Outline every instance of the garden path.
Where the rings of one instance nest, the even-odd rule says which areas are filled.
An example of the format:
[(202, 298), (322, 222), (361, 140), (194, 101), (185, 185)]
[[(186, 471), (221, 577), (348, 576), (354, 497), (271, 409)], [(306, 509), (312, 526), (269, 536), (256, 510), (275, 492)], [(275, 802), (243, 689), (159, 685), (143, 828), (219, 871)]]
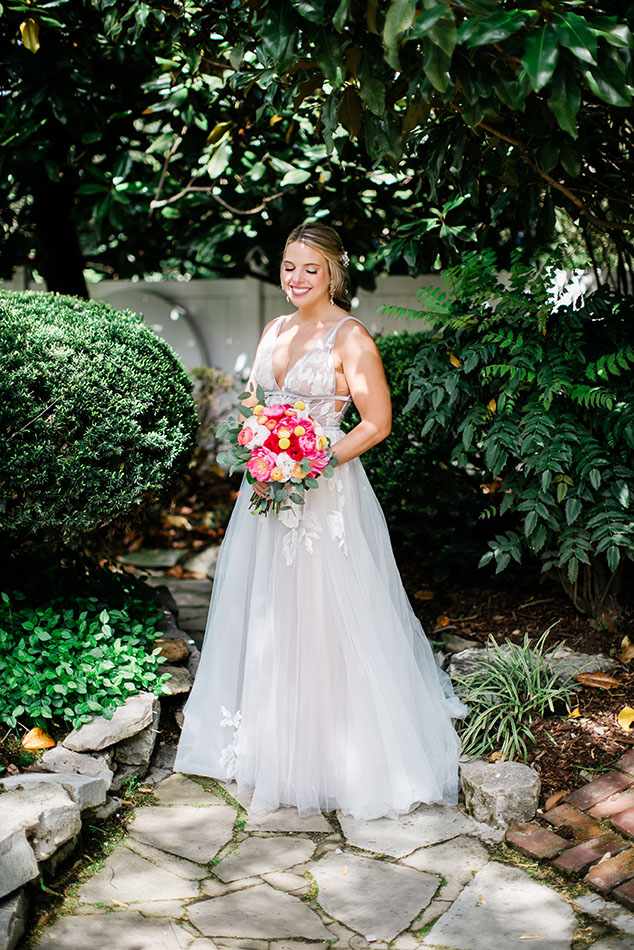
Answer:
[(339, 813), (302, 818), (291, 807), (264, 815), (249, 813), (249, 800), (231, 787), (174, 774), (155, 785), (154, 803), (138, 807), (127, 832), (99, 871), (81, 885), (61, 916), (39, 939), (37, 950), (237, 950), (411, 950), (438, 947), (460, 950), (571, 950), (592, 946), (594, 950), (630, 950), (634, 945), (634, 918), (617, 905), (610, 905), (593, 895), (591, 905), (570, 898), (492, 855), (498, 835), (451, 806), (424, 806), (398, 820), (356, 821)]

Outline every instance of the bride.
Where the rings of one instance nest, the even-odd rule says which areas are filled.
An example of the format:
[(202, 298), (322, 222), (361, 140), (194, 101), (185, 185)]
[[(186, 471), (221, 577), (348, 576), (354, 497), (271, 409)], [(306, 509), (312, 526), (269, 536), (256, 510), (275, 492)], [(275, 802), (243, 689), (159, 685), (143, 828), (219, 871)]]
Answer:
[[(248, 511), (252, 487), (244, 480), (220, 551), (199, 670), (186, 709), (174, 770), (237, 783), (239, 792), (252, 791), (251, 811), (264, 811), (294, 805), (302, 816), (338, 808), (357, 819), (399, 816), (422, 802), (453, 802), (457, 799), (459, 742), (451, 720), (466, 710), (453, 694), (448, 677), (437, 667), (431, 648), (405, 594), (391, 548), (386, 521), (358, 456), (388, 436), (391, 424), (390, 398), (379, 351), (365, 327), (347, 312), (347, 255), (335, 230), (320, 224), (305, 224), (290, 233), (283, 253), (281, 284), (295, 310), (270, 322), (261, 335), (248, 388), (262, 387), (268, 404), (304, 401), (311, 415), (322, 424), (338, 460), (334, 475), (306, 494), (306, 502), (264, 517)], [(362, 421), (344, 436), (340, 422), (352, 400)], [(264, 496), (268, 485), (255, 482), (255, 490)]]

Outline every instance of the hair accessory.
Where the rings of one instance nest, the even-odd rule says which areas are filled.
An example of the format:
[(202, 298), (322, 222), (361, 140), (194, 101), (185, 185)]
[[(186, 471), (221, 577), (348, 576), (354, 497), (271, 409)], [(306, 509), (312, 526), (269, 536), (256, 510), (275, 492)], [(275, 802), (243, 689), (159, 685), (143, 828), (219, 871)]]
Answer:
[(348, 253), (345, 249), (340, 257), (340, 261), (341, 263), (344, 267), (348, 267), (350, 262), (350, 258)]

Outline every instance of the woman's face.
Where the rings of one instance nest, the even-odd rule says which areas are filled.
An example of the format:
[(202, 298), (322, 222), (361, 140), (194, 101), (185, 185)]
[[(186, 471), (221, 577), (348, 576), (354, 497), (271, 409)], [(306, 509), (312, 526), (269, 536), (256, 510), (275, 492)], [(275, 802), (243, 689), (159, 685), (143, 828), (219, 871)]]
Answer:
[(320, 251), (300, 241), (292, 243), (287, 247), (281, 269), (282, 287), (289, 298), (296, 306), (301, 307), (328, 301), (330, 279), (327, 261)]

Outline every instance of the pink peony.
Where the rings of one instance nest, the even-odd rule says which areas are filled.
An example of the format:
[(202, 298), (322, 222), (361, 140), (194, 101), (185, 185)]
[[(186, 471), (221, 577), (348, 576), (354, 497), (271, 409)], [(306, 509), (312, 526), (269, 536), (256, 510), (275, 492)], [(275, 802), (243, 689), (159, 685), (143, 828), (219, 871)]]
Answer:
[(240, 445), (245, 445), (252, 440), (254, 434), (252, 429), (248, 426), (244, 426), (238, 434), (238, 441)]
[(330, 454), (326, 449), (321, 451), (317, 451), (309, 458), (312, 474), (319, 474), (326, 466), (330, 458)]
[(250, 459), (247, 463), (247, 469), (254, 478), (259, 481), (268, 481), (272, 472), (276, 465), (276, 456), (266, 448), (260, 447), (254, 451)]
[(301, 436), (297, 437), (299, 447), (305, 456), (311, 457), (316, 452), (316, 442), (314, 434), (308, 432)]
[(273, 404), (275, 405), (265, 406), (264, 409), (264, 415), (269, 419), (277, 420), (284, 416), (287, 406), (280, 404)]

